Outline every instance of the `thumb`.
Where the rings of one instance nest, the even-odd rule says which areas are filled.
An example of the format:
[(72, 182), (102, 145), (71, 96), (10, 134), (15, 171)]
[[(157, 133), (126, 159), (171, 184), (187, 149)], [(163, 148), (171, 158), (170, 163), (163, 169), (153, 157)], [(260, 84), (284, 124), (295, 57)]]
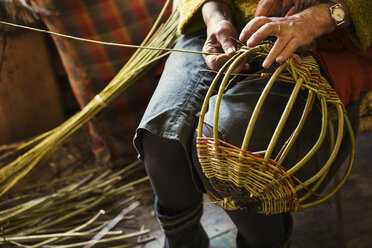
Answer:
[(223, 50), (226, 54), (231, 54), (235, 52), (236, 51), (235, 46), (230, 36), (226, 35), (222, 35), (224, 36), (220, 37), (219, 41)]

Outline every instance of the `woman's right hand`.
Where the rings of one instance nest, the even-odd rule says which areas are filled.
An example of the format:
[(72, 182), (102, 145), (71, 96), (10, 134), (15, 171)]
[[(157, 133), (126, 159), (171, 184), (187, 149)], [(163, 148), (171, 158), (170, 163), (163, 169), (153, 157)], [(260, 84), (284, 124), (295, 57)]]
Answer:
[[(203, 47), (203, 52), (216, 53), (223, 53), (219, 55), (203, 55), (204, 58), (209, 68), (215, 71), (219, 70), (224, 64), (226, 62), (232, 57), (236, 50), (235, 45), (233, 38), (238, 39), (238, 33), (231, 20), (230, 13), (228, 7), (223, 3), (215, 1), (208, 1), (203, 5), (202, 10), (203, 18), (207, 28), (207, 36), (206, 41)], [(245, 64), (241, 64), (235, 71), (239, 71), (244, 68)]]

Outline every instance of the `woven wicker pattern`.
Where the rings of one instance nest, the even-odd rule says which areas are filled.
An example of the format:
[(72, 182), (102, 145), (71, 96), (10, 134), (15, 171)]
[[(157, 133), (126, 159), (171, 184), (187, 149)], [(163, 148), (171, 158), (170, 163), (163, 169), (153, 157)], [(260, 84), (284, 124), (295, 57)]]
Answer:
[[(273, 160), (265, 160), (262, 156), (243, 151), (242, 155), (240, 149), (222, 141), (216, 144), (212, 138), (198, 138), (197, 146), (199, 158), (205, 174), (211, 181), (214, 186), (221, 195), (231, 195), (230, 201), (234, 200), (238, 206), (248, 206), (250, 211), (264, 213), (278, 213), (290, 211), (297, 211), (301, 209), (293, 183), (290, 175), (286, 173), (285, 169)], [(233, 203), (226, 199), (225, 202), (215, 202), (221, 206)]]
[[(198, 156), (204, 173), (221, 198), (208, 191), (208, 195), (214, 203), (228, 210), (244, 209), (254, 212), (272, 214), (294, 211), (313, 206), (325, 201), (331, 197), (339, 190), (346, 180), (351, 170), (354, 156), (354, 138), (352, 129), (345, 113), (343, 105), (336, 93), (321, 74), (318, 65), (312, 56), (302, 57), (294, 55), (279, 67), (273, 75), (260, 75), (270, 78), (258, 101), (250, 120), (247, 129), (241, 148), (236, 147), (223, 141), (218, 138), (218, 121), (219, 107), (223, 92), (229, 80), (231, 73), (243, 58), (248, 60), (267, 55), (272, 45), (262, 45), (252, 49), (244, 48), (223, 66), (212, 83), (205, 99), (199, 120), (197, 144)], [(294, 84), (294, 88), (271, 140), (263, 155), (250, 151), (246, 151), (259, 112), (271, 87), (278, 78), (286, 82)], [(281, 164), (289, 152), (300, 132), (311, 108), (316, 98), (322, 110), (322, 129), (317, 141), (307, 155), (287, 171)], [(344, 125), (345, 123), (348, 130), (352, 145), (351, 155), (348, 167), (343, 179), (330, 193), (310, 203), (302, 204), (319, 186), (324, 179), (338, 152), (342, 141)], [(271, 156), (279, 136), (289, 115), (296, 98), (300, 90), (308, 90), (308, 99), (301, 118), (297, 127), (287, 142), (281, 148), (274, 161)], [(293, 176), (316, 152), (324, 141), (327, 129), (331, 130), (329, 136), (331, 151), (328, 160), (318, 172), (305, 182), (301, 182)], [(216, 103), (213, 127), (213, 138), (206, 138), (202, 133), (203, 120), (209, 101), (213, 91), (223, 75)], [(337, 133), (335, 136), (333, 124), (337, 120)], [(298, 198), (298, 191), (305, 190), (302, 197)], [(286, 69), (286, 73), (281, 72)]]
[[(294, 83), (301, 77), (304, 81), (303, 86), (308, 89), (316, 93), (318, 97), (325, 97), (326, 101), (335, 103), (342, 104), (337, 93), (330, 85), (325, 78), (321, 75), (318, 64), (313, 56), (302, 57), (294, 53), (291, 58), (285, 61), (286, 67), (290, 74), (290, 76), (283, 76), (281, 75), (278, 77), (286, 79), (286, 81)], [(271, 49), (271, 45), (265, 45), (261, 47), (263, 51), (258, 53), (261, 55), (266, 56)]]

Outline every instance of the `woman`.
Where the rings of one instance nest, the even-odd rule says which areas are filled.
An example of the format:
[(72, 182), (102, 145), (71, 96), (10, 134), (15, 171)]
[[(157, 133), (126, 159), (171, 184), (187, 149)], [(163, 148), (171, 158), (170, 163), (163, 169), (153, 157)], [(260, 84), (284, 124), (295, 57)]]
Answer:
[[(175, 46), (179, 49), (200, 50), (223, 55), (198, 55), (172, 54), (169, 58), (158, 86), (138, 128), (135, 140), (136, 148), (144, 162), (157, 198), (155, 204), (156, 212), (166, 235), (165, 247), (208, 247), (208, 239), (199, 221), (202, 213), (202, 192), (204, 188), (217, 195), (202, 172), (196, 155), (194, 133), (197, 123), (197, 115), (210, 84), (216, 74), (207, 69), (218, 70), (236, 51), (236, 39), (251, 47), (257, 45), (267, 38), (276, 37), (274, 45), (266, 59), (259, 65), (242, 63), (236, 71), (248, 70), (252, 73), (273, 72), (279, 64), (301, 47), (313, 47), (314, 40), (327, 34), (334, 35), (344, 41), (337, 51), (336, 62), (332, 60), (334, 51), (327, 48), (334, 40), (324, 39), (322, 44), (317, 48), (316, 55), (326, 76), (334, 82), (334, 86), (345, 104), (354, 129), (357, 125), (358, 113), (358, 101), (360, 92), (371, 87), (368, 76), (354, 75), (356, 71), (372, 68), (371, 57), (371, 49), (363, 50), (370, 46), (372, 39), (371, 31), (365, 31), (362, 27), (368, 25), (372, 31), (372, 23), (367, 15), (372, 11), (371, 4), (366, 1), (312, 1), (308, 0), (296, 1), (253, 1), (215, 1), (195, 0), (178, 2), (181, 15), (179, 26), (180, 30), (184, 35)], [(290, 214), (264, 215), (238, 210), (239, 211), (226, 211), (238, 228), (237, 247), (288, 247), (292, 224)], [(260, 94), (268, 79), (264, 78), (259, 78), (248, 84), (234, 84), (225, 91), (221, 108), (219, 132), (222, 138), (235, 145), (241, 144), (244, 129)], [(251, 143), (248, 150), (259, 150), (266, 146), (273, 132), (291, 92), (291, 85), (278, 83), (274, 85), (261, 112), (266, 118), (256, 123), (255, 136)], [(284, 165), (290, 165), (305, 155), (319, 133), (321, 113), (313, 108), (292, 154), (285, 160)], [(300, 178), (307, 178), (320, 168), (328, 154), (327, 148), (323, 147), (308, 163), (304, 172), (296, 176)], [(288, 122), (288, 129), (293, 131), (305, 102), (301, 97), (296, 103)], [(333, 66), (351, 59), (357, 60), (354, 68), (340, 77)], [(340, 154), (333, 165), (333, 170), (339, 166), (347, 155), (347, 142), (343, 142)], [(212, 113), (207, 112), (205, 122), (211, 126)], [(352, 18), (359, 15), (367, 18), (362, 21)], [(348, 27), (348, 36), (343, 32), (334, 32)], [(210, 109), (213, 109), (215, 98), (210, 99)], [(290, 135), (288, 131), (279, 139), (283, 140)], [(349, 37), (360, 47), (355, 48)], [(336, 7), (338, 13), (332, 13)], [(256, 77), (251, 75), (248, 80)]]

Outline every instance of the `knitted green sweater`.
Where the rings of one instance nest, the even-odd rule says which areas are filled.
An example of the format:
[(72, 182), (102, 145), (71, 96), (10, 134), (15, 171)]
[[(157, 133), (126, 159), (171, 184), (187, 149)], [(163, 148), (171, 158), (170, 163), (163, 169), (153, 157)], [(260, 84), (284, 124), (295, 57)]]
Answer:
[[(349, 10), (353, 25), (349, 26), (346, 30), (350, 38), (356, 46), (364, 50), (372, 44), (372, 0), (344, 0)], [(179, 0), (179, 8), (181, 16), (179, 24), (179, 29), (182, 34), (190, 33), (204, 27), (204, 23), (202, 17), (200, 9), (203, 4), (209, 0)], [(258, 1), (259, 0), (219, 0), (229, 5), (233, 17), (234, 23), (238, 28), (242, 28), (249, 20), (253, 18)]]

